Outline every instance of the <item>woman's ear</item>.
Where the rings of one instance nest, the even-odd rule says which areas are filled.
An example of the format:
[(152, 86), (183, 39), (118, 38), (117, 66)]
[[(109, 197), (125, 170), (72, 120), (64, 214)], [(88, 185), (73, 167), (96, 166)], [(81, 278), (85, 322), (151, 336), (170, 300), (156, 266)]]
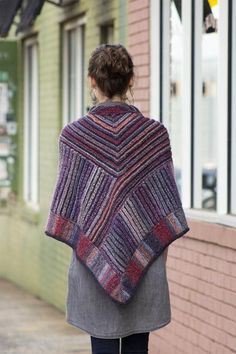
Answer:
[(88, 77), (89, 84), (91, 88), (95, 88), (96, 87), (96, 83), (95, 79), (89, 76)]
[(129, 82), (129, 87), (132, 87), (134, 84), (134, 77), (132, 77)]
[(87, 76), (87, 80), (89, 88), (91, 88), (91, 77), (89, 76)]

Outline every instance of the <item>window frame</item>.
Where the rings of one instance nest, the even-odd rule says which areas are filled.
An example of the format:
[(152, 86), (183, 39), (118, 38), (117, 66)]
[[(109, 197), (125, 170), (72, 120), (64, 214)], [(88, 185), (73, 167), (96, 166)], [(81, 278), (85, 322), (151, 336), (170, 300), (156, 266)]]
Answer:
[[(187, 217), (204, 221), (216, 223), (220, 223), (236, 227), (236, 217), (230, 213), (228, 206), (230, 197), (229, 192), (229, 178), (228, 174), (229, 166), (229, 151), (228, 147), (229, 131), (228, 127), (229, 111), (228, 101), (229, 85), (228, 69), (229, 57), (228, 39), (229, 21), (229, 0), (222, 1), (219, 7), (219, 45), (218, 88), (217, 95), (221, 98), (217, 115), (218, 133), (218, 141), (220, 141), (218, 153), (218, 171), (217, 207), (216, 211), (209, 211), (205, 209), (199, 209), (193, 208), (193, 199), (196, 195), (199, 189), (194, 182), (199, 177), (196, 173), (197, 155), (193, 159), (197, 141), (196, 136), (197, 120), (193, 118), (200, 114), (200, 103), (202, 92), (202, 83), (199, 75), (201, 56), (199, 49), (201, 45), (201, 31), (202, 5), (197, 1), (182, 0), (182, 12), (184, 44), (184, 50), (183, 93), (183, 136), (188, 137), (182, 147), (183, 160), (182, 201)], [(168, 43), (166, 39), (167, 32), (167, 22), (169, 19), (165, 14), (169, 13), (165, 7), (170, 5), (170, 0), (163, 2), (163, 0), (150, 0), (150, 64), (151, 82), (150, 113), (152, 117), (156, 116), (158, 120), (162, 121), (162, 117), (168, 117), (168, 110), (164, 108), (168, 104), (162, 96), (163, 89), (168, 84), (161, 82), (166, 80), (170, 81), (165, 66), (169, 61), (168, 55), (168, 50), (163, 50), (163, 42)], [(236, 69), (234, 75), (232, 93), (236, 91)], [(232, 117), (236, 115), (236, 103), (232, 101)], [(236, 6), (234, 6), (232, 18), (236, 20)], [(236, 61), (236, 44), (233, 49), (233, 57)], [(232, 145), (232, 149), (236, 147), (236, 135)], [(163, 123), (168, 127), (168, 120), (163, 119)], [(225, 119), (220, 119), (223, 115)], [(165, 35), (165, 41), (162, 40)], [(234, 125), (236, 128), (236, 121)]]
[[(79, 47), (76, 48), (76, 60), (78, 59), (77, 65), (76, 69), (78, 73), (78, 77), (76, 89), (76, 97), (79, 98), (74, 119), (78, 118), (85, 113), (84, 90), (84, 70), (85, 66), (84, 59), (84, 54), (85, 47), (84, 43), (85, 39), (85, 33), (86, 17), (84, 16), (68, 22), (69, 23), (64, 24), (63, 29), (63, 78), (62, 82), (63, 92), (63, 109), (62, 107), (63, 115), (63, 127), (70, 122), (69, 117), (69, 98), (68, 75), (69, 66), (68, 51), (68, 32), (71, 30), (76, 30), (76, 38), (81, 40), (78, 41)], [(83, 56), (78, 55), (79, 52), (83, 52)]]
[(161, 33), (162, 33), (161, 29), (162, 17), (161, 0), (150, 0), (150, 114), (152, 118), (156, 117), (157, 121), (161, 121), (161, 90), (161, 70), (162, 60), (161, 56), (162, 50), (162, 37)]
[[(228, 169), (228, 88), (228, 0), (226, 0), (219, 3), (219, 21), (218, 19), (219, 28), (218, 32), (219, 50), (217, 78), (217, 97), (221, 97), (221, 100), (218, 100), (218, 107), (216, 120), (217, 128), (217, 141), (221, 141), (221, 144), (217, 144), (218, 148), (217, 155), (217, 191), (216, 210), (210, 211), (203, 209), (199, 210), (195, 207), (193, 207), (193, 203), (201, 208), (201, 193), (202, 189), (201, 182), (201, 172), (199, 168), (199, 155), (194, 153), (197, 151), (198, 122), (196, 118), (201, 114), (202, 90), (201, 68), (202, 52), (201, 42), (202, 40), (202, 17), (203, 7), (201, 1), (192, 1), (193, 5), (193, 16), (192, 14), (194, 32), (193, 39), (193, 89), (193, 114), (192, 118), (193, 124), (193, 150), (192, 154), (193, 176), (193, 191), (190, 211), (194, 211), (194, 215), (203, 214), (209, 218), (215, 220), (215, 214), (219, 217), (222, 215), (228, 216), (228, 177), (227, 173)], [(224, 121), (221, 117), (225, 117)]]
[[(230, 111), (231, 121), (229, 126), (229, 132), (230, 136), (229, 141), (231, 144), (229, 147), (230, 151), (230, 155), (229, 160), (231, 163), (231, 168), (229, 169), (230, 173), (229, 180), (230, 178), (230, 186), (229, 191), (230, 195), (229, 208), (231, 214), (236, 216), (236, 200), (233, 205), (233, 195), (236, 196), (236, 186), (234, 182), (236, 177), (236, 100), (232, 98), (234, 98), (236, 94), (236, 68), (234, 64), (236, 61), (236, 42), (235, 44), (236, 38), (236, 6), (235, 1), (230, 0), (230, 9), (229, 13), (231, 14), (230, 22), (231, 28), (228, 30), (231, 31), (232, 35), (230, 43), (231, 48), (231, 61), (229, 62), (230, 66), (230, 70), (229, 77), (232, 77), (230, 84), (231, 94), (230, 96), (231, 102), (229, 102), (230, 106)], [(231, 127), (231, 133), (230, 131)]]
[[(115, 27), (114, 25), (115, 21), (112, 18), (112, 20), (104, 22), (105, 23), (100, 24), (100, 38), (99, 40), (100, 44), (113, 44), (114, 42)], [(107, 37), (107, 41), (105, 41), (103, 40), (105, 36)]]

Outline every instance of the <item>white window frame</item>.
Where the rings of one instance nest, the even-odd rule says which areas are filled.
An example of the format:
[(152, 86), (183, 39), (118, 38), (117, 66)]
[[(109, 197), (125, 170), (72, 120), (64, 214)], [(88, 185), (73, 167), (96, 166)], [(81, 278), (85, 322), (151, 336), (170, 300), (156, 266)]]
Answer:
[[(183, 42), (184, 59), (183, 84), (183, 129), (182, 133), (185, 139), (182, 149), (182, 159), (183, 163), (182, 170), (182, 202), (186, 212), (187, 217), (215, 223), (220, 223), (236, 227), (236, 217), (228, 214), (227, 206), (228, 204), (228, 169), (227, 165), (228, 159), (227, 127), (228, 115), (228, 101), (227, 101), (228, 89), (228, 0), (221, 1), (219, 8), (219, 45), (218, 90), (217, 94), (220, 98), (217, 118), (218, 134), (218, 141), (222, 141), (218, 146), (217, 185), (217, 210), (212, 212), (203, 209), (199, 210), (192, 208), (191, 203), (191, 193), (196, 196), (199, 191), (199, 184), (194, 186), (194, 190), (191, 191), (192, 186), (191, 173), (191, 152), (192, 148), (191, 133), (191, 112), (193, 107), (194, 117), (196, 117), (200, 114), (202, 93), (202, 82), (199, 74), (201, 59), (201, 50), (202, 30), (200, 18), (202, 13), (202, 6), (199, 1), (195, 1), (195, 22), (194, 58), (192, 59), (191, 45), (192, 11), (192, 2), (188, 0), (182, 0)], [(151, 82), (150, 115), (154, 118), (163, 116), (163, 123), (168, 127), (168, 99), (163, 97), (162, 108), (163, 112), (160, 112), (161, 102), (160, 103), (161, 91), (165, 93), (164, 89), (169, 81), (168, 72), (165, 64), (169, 62), (169, 53), (167, 49), (160, 48), (160, 37), (162, 32), (165, 37), (168, 32), (167, 27), (169, 19), (166, 14), (167, 14), (170, 0), (151, 0), (150, 5), (150, 62)], [(192, 84), (192, 72), (195, 72), (194, 89), (194, 97), (192, 98), (191, 86)], [(162, 1), (163, 21), (163, 29), (160, 28), (160, 17), (161, 1)], [(233, 33), (236, 31), (236, 6), (234, 6), (233, 17), (234, 28)], [(236, 105), (235, 100), (232, 100), (232, 117), (236, 115)], [(232, 92), (236, 92), (236, 69), (233, 74), (234, 88)], [(194, 118), (194, 125), (193, 133), (196, 137), (197, 123), (196, 118)], [(194, 170), (194, 180), (201, 181), (197, 175), (196, 167)], [(233, 49), (233, 53), (234, 62), (236, 59), (236, 44)], [(160, 76), (167, 83), (163, 83), (160, 88)], [(232, 144), (232, 149), (236, 149), (236, 138)], [(161, 66), (161, 56), (162, 54), (162, 76), (159, 70)], [(166, 36), (164, 41), (161, 44), (169, 43)], [(196, 155), (194, 165), (198, 163)], [(236, 127), (236, 123), (234, 120), (234, 132)], [(194, 99), (194, 105), (192, 108), (192, 99)], [(194, 68), (192, 68), (192, 62), (194, 63)], [(193, 140), (196, 144), (196, 138)]]
[[(150, 102), (150, 113), (153, 118), (164, 123), (167, 129), (169, 128), (169, 119), (170, 109), (169, 105), (170, 97), (170, 49), (169, 42), (164, 40), (165, 38), (169, 38), (170, 34), (169, 26), (170, 8), (170, 0), (151, 0), (150, 3), (150, 59), (151, 63), (150, 68), (151, 73), (150, 78), (151, 95)], [(160, 22), (162, 18), (163, 29), (161, 26)], [(165, 91), (165, 95), (161, 94)], [(160, 74), (162, 69), (162, 75)]]
[[(25, 40), (24, 45), (24, 167), (23, 190), (23, 198), (27, 206), (36, 211), (39, 211), (39, 83), (38, 60), (38, 44), (36, 38), (32, 38)], [(28, 53), (29, 47), (32, 47), (32, 88), (30, 96), (28, 95), (29, 91), (29, 62)], [(31, 120), (31, 130), (29, 133), (29, 120)], [(29, 100), (31, 100), (30, 104), (32, 108), (30, 113), (29, 108)], [(31, 160), (29, 157), (29, 151), (31, 155)], [(34, 144), (30, 144), (30, 140)]]
[(231, 189), (230, 191), (231, 195), (230, 212), (232, 213), (236, 211), (236, 186), (235, 182), (236, 178), (236, 99), (235, 101), (236, 93), (236, 69), (235, 65), (236, 61), (236, 5), (235, 1), (232, 1), (232, 57), (231, 68), (232, 72), (231, 95), (231, 117), (232, 121), (231, 126), (231, 162), (230, 160), (231, 166)]
[[(217, 200), (216, 211), (197, 210), (191, 209), (193, 214), (205, 215), (209, 218), (215, 220), (215, 213), (218, 217), (223, 216), (227, 216), (228, 190), (227, 177), (228, 169), (228, 145), (227, 141), (228, 127), (228, 42), (228, 0), (219, 1), (218, 39), (219, 43), (217, 82), (217, 97), (221, 99), (217, 100), (218, 105), (216, 121), (217, 127), (217, 142), (222, 142), (217, 144), (218, 148), (217, 155)], [(194, 151), (197, 152), (197, 138), (199, 129), (197, 117), (201, 115), (202, 89), (201, 67), (202, 55), (201, 40), (202, 42), (202, 1), (195, 2), (194, 15), (195, 20), (194, 27), (195, 30), (194, 47), (194, 101)], [(196, 208), (201, 208), (201, 197), (202, 193), (201, 178), (201, 172), (198, 157), (200, 158), (199, 154), (195, 153), (194, 158), (194, 204)]]
[(77, 65), (76, 70), (78, 74), (78, 77), (76, 89), (76, 96), (78, 99), (77, 101), (75, 117), (73, 117), (73, 120), (77, 119), (85, 113), (84, 100), (84, 69), (83, 65), (84, 65), (83, 57), (79, 54), (80, 52), (84, 56), (83, 48), (84, 32), (84, 27), (86, 23), (86, 19), (87, 18), (84, 17), (71, 21), (64, 26), (63, 31), (63, 124), (64, 126), (70, 122), (68, 117), (69, 105), (69, 99), (68, 94), (69, 96), (68, 81), (68, 70), (69, 66), (68, 59), (68, 31), (72, 30), (76, 30), (76, 36), (78, 39), (78, 46), (76, 47), (76, 51)]
[(191, 122), (192, 100), (191, 84), (192, 80), (192, 68), (191, 64), (192, 58), (191, 48), (192, 36), (192, 15), (191, 17), (192, 9), (192, 1), (186, 0), (182, 0), (182, 12), (183, 34), (183, 54), (182, 77), (183, 88), (182, 93), (182, 136), (184, 139), (184, 144), (182, 144), (182, 189), (182, 202), (184, 208), (190, 208), (191, 204), (191, 151), (192, 147), (191, 136)]
[[(219, 82), (217, 86), (218, 88), (217, 94), (219, 105), (217, 120), (218, 132), (218, 145), (217, 186), (217, 213), (221, 215), (227, 215), (228, 211), (228, 197), (229, 199), (228, 190), (228, 0), (220, 1), (219, 4), (219, 57), (218, 76)], [(223, 116), (226, 119), (222, 119)]]
[(161, 77), (160, 69), (161, 67), (161, 57), (160, 59), (161, 51), (161, 32), (160, 17), (161, 15), (160, 0), (151, 0), (150, 3), (150, 116), (154, 119), (161, 120), (160, 114), (161, 114), (160, 110), (161, 102), (160, 103), (161, 83), (160, 84)]
[[(201, 117), (202, 113), (202, 34), (202, 23), (203, 5), (202, 0), (198, 1), (195, 1), (195, 6), (194, 10), (195, 20), (194, 27), (195, 25), (194, 38), (194, 62), (199, 64), (195, 65), (194, 72), (194, 86), (193, 88), (195, 97), (194, 98), (194, 109), (193, 113), (194, 117)], [(193, 144), (194, 156), (193, 167), (194, 165), (193, 172), (194, 173), (193, 180), (193, 197), (195, 208), (201, 209), (202, 203), (202, 171), (200, 167), (201, 164), (200, 159), (200, 153), (196, 153), (198, 150), (199, 145), (197, 143), (198, 132), (201, 132), (200, 122), (198, 119), (194, 119), (193, 134), (194, 134), (193, 139), (194, 139)]]

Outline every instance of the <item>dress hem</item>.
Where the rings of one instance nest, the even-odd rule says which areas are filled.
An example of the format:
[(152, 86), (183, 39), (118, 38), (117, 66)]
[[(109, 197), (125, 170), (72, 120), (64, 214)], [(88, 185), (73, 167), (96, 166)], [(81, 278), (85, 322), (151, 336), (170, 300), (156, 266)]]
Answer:
[(92, 332), (87, 330), (73, 321), (68, 319), (66, 319), (66, 322), (84, 331), (91, 336), (104, 339), (112, 339), (125, 337), (136, 333), (141, 333), (154, 331), (163, 327), (171, 322), (171, 318), (169, 318), (166, 322), (162, 323), (158, 326), (137, 330), (133, 330), (128, 332), (124, 334), (111, 334), (101, 335), (93, 333)]

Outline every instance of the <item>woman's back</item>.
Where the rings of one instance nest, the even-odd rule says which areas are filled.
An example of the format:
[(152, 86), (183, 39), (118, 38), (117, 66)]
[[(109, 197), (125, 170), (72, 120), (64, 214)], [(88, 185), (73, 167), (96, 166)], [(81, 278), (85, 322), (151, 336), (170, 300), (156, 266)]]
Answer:
[[(170, 322), (171, 318), (169, 291), (166, 273), (166, 258), (168, 245), (189, 231), (175, 180), (171, 149), (168, 131), (161, 122), (144, 116), (137, 107), (126, 103), (126, 92), (133, 84), (133, 65), (131, 57), (122, 45), (102, 45), (93, 52), (89, 62), (88, 77), (93, 91), (91, 97), (97, 102), (84, 116), (68, 124), (62, 129), (59, 139), (59, 165), (57, 178), (45, 231), (46, 235), (65, 243), (73, 249), (72, 258), (68, 274), (67, 321), (91, 334), (91, 337), (106, 338), (130, 337), (130, 334), (140, 333), (140, 340), (145, 348), (142, 353), (147, 352), (147, 334), (152, 330), (162, 327)], [(94, 352), (111, 351), (103, 342), (92, 340)], [(138, 350), (135, 338), (123, 342), (125, 347), (131, 343), (131, 350)], [(115, 347), (118, 354), (118, 343), (116, 339), (106, 345)], [(102, 350), (97, 349), (101, 344)]]
[[(166, 273), (166, 252), (162, 252), (150, 267), (138, 287), (130, 303), (126, 304), (119, 304), (106, 294), (92, 273), (87, 271), (76, 255), (76, 251), (73, 251), (68, 274), (67, 317), (68, 323), (84, 330), (94, 337), (107, 338), (125, 337), (131, 334), (154, 330), (164, 326), (170, 322), (171, 318), (170, 302), (168, 284)], [(133, 154), (132, 161), (134, 165), (136, 159), (141, 157), (135, 155), (135, 143), (139, 146), (141, 137), (148, 139), (154, 121), (144, 117), (135, 106), (124, 103), (107, 101), (92, 107), (83, 119), (73, 122), (74, 132), (78, 129), (82, 130), (81, 126), (85, 127), (83, 133), (83, 138), (86, 143), (86, 152), (89, 153), (95, 165), (101, 163), (103, 155), (103, 163), (113, 168), (114, 180), (118, 180), (130, 167), (128, 150), (132, 148)], [(86, 230), (88, 234), (97, 223), (102, 214), (101, 205), (99, 212), (91, 208), (86, 210), (86, 202), (83, 201), (82, 206), (84, 210), (83, 217), (80, 221), (81, 225), (86, 225), (89, 219), (91, 222)], [(146, 221), (142, 224), (141, 220), (138, 225), (133, 223), (132, 232), (124, 231), (120, 238), (129, 252), (129, 244), (135, 237), (134, 233), (140, 237), (140, 227), (144, 230)], [(98, 205), (100, 196), (96, 185), (102, 185), (102, 180), (98, 172), (93, 178), (94, 188), (90, 200), (93, 205)], [(112, 251), (116, 250), (115, 245), (117, 238), (109, 237), (109, 243), (104, 243), (102, 250), (111, 256)], [(127, 260), (122, 253), (116, 254), (117, 270), (122, 269), (122, 264), (127, 267)], [(98, 145), (93, 144), (95, 139)], [(119, 228), (122, 232), (122, 224)], [(108, 179), (105, 184), (109, 185)], [(142, 129), (144, 133), (140, 135)], [(89, 175), (93, 175), (92, 170)], [(140, 204), (140, 213), (142, 208)]]
[(187, 232), (188, 228), (174, 176), (172, 159), (168, 133), (163, 124), (143, 116), (141, 112), (136, 107), (122, 103), (107, 102), (91, 108), (85, 116), (65, 126), (60, 134), (60, 172), (55, 190), (47, 226), (47, 234), (75, 248), (77, 256), (93, 274), (106, 293), (119, 303), (128, 303), (134, 294), (138, 284), (145, 275), (147, 269), (150, 265), (163, 251), (173, 241)]

